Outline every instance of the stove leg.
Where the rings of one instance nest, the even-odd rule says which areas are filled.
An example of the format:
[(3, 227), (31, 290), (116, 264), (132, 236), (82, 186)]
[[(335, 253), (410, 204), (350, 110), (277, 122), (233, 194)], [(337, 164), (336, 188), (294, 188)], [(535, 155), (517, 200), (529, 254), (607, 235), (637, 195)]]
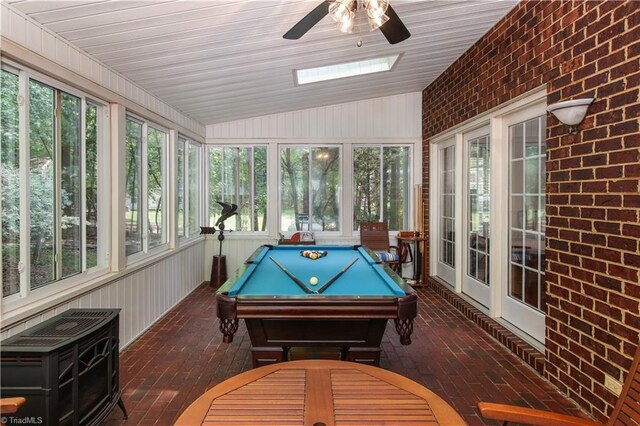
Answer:
[(123, 412), (125, 421), (127, 418), (128, 420), (128, 416), (122, 397), (119, 397), (117, 404)]

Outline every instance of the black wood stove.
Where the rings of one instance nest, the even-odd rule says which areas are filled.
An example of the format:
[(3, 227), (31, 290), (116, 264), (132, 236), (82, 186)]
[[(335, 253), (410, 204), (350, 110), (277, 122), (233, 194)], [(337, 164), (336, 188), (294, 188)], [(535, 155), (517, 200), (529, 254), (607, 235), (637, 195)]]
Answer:
[(1, 362), (1, 375), (0, 380), (2, 397), (23, 396), (28, 401), (16, 414), (6, 416), (8, 425), (30, 423), (51, 426), (91, 426), (101, 424), (116, 404), (120, 406), (126, 419), (127, 414), (121, 398), (119, 386), (119, 309), (71, 309), (5, 340), (0, 342)]

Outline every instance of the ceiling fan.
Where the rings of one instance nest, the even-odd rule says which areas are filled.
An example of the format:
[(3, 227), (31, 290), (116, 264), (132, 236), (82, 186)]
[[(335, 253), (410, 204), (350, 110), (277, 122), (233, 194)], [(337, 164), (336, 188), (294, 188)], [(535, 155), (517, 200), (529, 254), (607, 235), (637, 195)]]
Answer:
[(356, 10), (361, 7), (366, 13), (368, 22), (371, 30), (379, 28), (390, 44), (395, 44), (409, 38), (411, 34), (390, 5), (388, 0), (325, 0), (315, 8), (290, 29), (282, 38), (289, 39), (299, 39), (323, 18), (328, 14), (336, 22), (341, 32), (351, 33), (354, 27)]

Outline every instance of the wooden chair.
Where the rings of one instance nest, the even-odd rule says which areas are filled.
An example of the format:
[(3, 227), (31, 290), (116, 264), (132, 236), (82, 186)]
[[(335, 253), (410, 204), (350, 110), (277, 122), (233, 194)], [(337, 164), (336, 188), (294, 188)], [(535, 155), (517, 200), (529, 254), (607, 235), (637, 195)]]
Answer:
[(360, 241), (362, 245), (368, 247), (378, 255), (382, 261), (388, 264), (395, 272), (399, 273), (402, 261), (402, 257), (398, 247), (390, 244), (387, 222), (360, 222)]
[[(479, 402), (478, 407), (483, 417), (490, 419), (503, 421), (505, 425), (509, 422), (513, 422), (521, 424), (559, 426), (563, 425), (580, 426), (594, 426), (603, 424), (589, 420), (571, 416), (528, 408), (493, 403)], [(611, 426), (634, 425), (640, 424), (640, 344), (636, 350), (635, 356), (628, 374), (622, 391), (610, 418), (606, 425)]]
[[(7, 414), (11, 414), (16, 413), (21, 406), (26, 402), (26, 399), (22, 397), (14, 397), (12, 398), (0, 398), (0, 414), (3, 418)], [(6, 426), (4, 422), (1, 422), (2, 426)]]

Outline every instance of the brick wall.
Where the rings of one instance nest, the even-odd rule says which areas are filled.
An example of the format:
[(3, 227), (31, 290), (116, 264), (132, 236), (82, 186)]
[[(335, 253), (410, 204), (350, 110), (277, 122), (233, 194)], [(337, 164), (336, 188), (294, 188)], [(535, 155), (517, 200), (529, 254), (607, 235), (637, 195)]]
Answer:
[[(640, 99), (640, 1), (523, 1), (423, 91), (423, 147), (425, 200), (428, 200), (428, 143), (432, 136), (546, 83), (549, 103), (583, 97), (596, 97), (578, 134), (572, 135), (551, 115), (547, 114), (547, 273), (546, 296), (547, 303), (545, 376), (600, 420), (610, 414), (617, 397), (604, 388), (604, 374), (623, 381), (639, 338), (640, 324)], [(425, 208), (425, 225), (429, 218)]]

